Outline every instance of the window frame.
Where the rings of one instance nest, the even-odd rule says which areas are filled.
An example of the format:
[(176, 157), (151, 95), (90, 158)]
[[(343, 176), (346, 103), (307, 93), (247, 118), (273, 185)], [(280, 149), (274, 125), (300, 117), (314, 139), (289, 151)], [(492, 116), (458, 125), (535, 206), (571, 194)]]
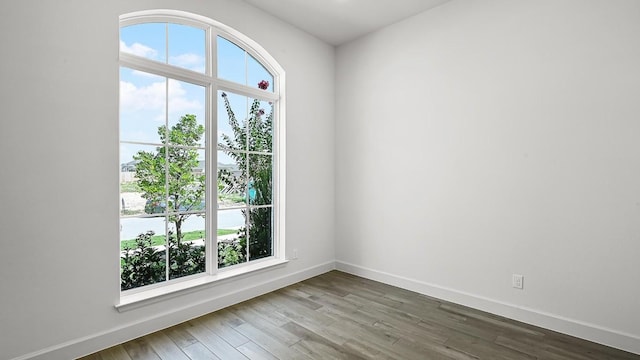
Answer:
[[(205, 133), (204, 137), (206, 189), (205, 194), (205, 232), (206, 270), (201, 273), (126, 290), (120, 292), (120, 302), (115, 306), (121, 311), (142, 305), (150, 301), (179, 292), (192, 291), (204, 285), (286, 263), (285, 254), (285, 152), (285, 98), (284, 94), (285, 74), (284, 70), (264, 48), (248, 37), (230, 27), (203, 16), (176, 10), (148, 10), (121, 15), (119, 19), (119, 29), (132, 25), (148, 23), (173, 23), (205, 30), (205, 72), (201, 73), (148, 59), (118, 50), (119, 56), (118, 66), (151, 73), (160, 76), (205, 87)], [(218, 212), (217, 179), (217, 158), (218, 148), (217, 125), (218, 104), (217, 97), (218, 91), (226, 91), (253, 99), (272, 102), (273, 110), (273, 127), (271, 156), (272, 160), (272, 255), (261, 259), (252, 260), (220, 269), (217, 259), (217, 216)], [(273, 77), (273, 92), (262, 90), (256, 86), (244, 85), (219, 78), (217, 72), (217, 43), (218, 35), (235, 44), (260, 63)], [(119, 131), (118, 140), (119, 145), (123, 142)]]

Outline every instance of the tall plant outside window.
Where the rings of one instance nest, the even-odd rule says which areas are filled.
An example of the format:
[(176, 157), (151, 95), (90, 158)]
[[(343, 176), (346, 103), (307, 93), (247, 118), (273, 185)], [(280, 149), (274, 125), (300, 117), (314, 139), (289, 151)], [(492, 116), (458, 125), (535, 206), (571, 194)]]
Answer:
[(283, 116), (281, 109), (283, 71), (260, 47), (233, 30), (204, 18), (174, 11), (132, 13), (121, 18), (120, 39), (120, 238), (121, 291), (143, 289), (201, 276), (213, 275), (232, 269), (240, 269), (250, 263), (283, 257), (283, 231), (281, 190), (283, 159), (281, 155)]

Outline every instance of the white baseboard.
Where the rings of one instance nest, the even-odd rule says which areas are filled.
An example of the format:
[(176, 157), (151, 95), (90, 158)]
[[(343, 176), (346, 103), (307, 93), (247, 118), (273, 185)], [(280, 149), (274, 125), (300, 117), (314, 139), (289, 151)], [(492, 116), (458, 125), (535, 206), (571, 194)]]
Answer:
[(198, 303), (180, 308), (174, 308), (170, 310), (136, 322), (131, 323), (96, 334), (73, 340), (18, 357), (11, 360), (52, 360), (56, 359), (65, 360), (77, 358), (136, 338), (183, 322), (250, 299), (295, 283), (327, 272), (335, 269), (335, 262), (332, 261), (302, 270), (276, 278), (268, 282), (226, 293), (214, 298), (210, 298)]
[(433, 297), (519, 321), (605, 345), (640, 355), (640, 337), (592, 324), (529, 308), (507, 303), (436, 285), (344, 262), (336, 261), (336, 269), (345, 272)]

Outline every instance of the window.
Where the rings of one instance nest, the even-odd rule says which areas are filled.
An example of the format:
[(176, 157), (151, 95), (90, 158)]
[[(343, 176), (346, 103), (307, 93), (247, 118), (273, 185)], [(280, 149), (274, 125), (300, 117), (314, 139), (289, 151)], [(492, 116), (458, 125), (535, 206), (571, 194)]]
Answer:
[(120, 233), (121, 290), (135, 292), (198, 277), (217, 275), (233, 269), (249, 269), (247, 265), (283, 259), (283, 166), (283, 71), (261, 47), (232, 29), (204, 18), (176, 11), (130, 13), (120, 19)]

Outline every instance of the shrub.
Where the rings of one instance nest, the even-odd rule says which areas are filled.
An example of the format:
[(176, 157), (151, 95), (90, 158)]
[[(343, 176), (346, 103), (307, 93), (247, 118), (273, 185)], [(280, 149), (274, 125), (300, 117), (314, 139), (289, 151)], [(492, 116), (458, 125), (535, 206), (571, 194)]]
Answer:
[(141, 286), (160, 282), (165, 280), (166, 263), (164, 259), (163, 252), (158, 251), (151, 244), (151, 238), (154, 234), (153, 230), (139, 235), (135, 238), (136, 248), (127, 247), (122, 251), (121, 264), (121, 289), (125, 290)]
[[(121, 264), (121, 289), (126, 290), (164, 281), (166, 273), (166, 251), (162, 247), (152, 246), (153, 231), (149, 231), (143, 234), (139, 234), (135, 240), (136, 248), (127, 247), (122, 251)], [(177, 242), (174, 234), (169, 231), (169, 278), (172, 279), (204, 272), (205, 268), (205, 249), (203, 245), (194, 245), (190, 242)]]
[(246, 241), (244, 237), (230, 241), (222, 241), (218, 243), (218, 263), (220, 267), (225, 267), (245, 262), (246, 260)]

